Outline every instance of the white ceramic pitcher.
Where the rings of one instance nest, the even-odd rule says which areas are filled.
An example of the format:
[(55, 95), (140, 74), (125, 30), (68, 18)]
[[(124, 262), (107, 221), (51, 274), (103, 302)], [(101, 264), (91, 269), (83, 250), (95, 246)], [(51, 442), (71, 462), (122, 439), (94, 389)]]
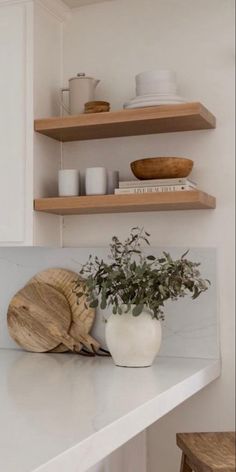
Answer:
[[(86, 102), (93, 101), (95, 98), (95, 91), (96, 87), (100, 81), (91, 77), (87, 77), (85, 73), (78, 73), (76, 77), (69, 78), (69, 88), (63, 88), (61, 91), (61, 104), (68, 113), (72, 115), (76, 115), (84, 112), (84, 106)], [(69, 92), (69, 108), (64, 104), (63, 99), (63, 92)]]

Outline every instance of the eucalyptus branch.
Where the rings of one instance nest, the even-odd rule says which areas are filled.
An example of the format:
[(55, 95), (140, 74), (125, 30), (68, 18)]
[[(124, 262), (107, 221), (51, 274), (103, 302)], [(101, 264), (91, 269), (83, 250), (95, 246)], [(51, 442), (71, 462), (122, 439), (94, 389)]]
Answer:
[(138, 316), (145, 306), (150, 310), (154, 318), (163, 319), (163, 308), (167, 300), (176, 300), (190, 294), (194, 300), (203, 292), (209, 288), (210, 282), (200, 277), (199, 263), (186, 259), (187, 251), (178, 260), (173, 260), (169, 253), (164, 252), (160, 258), (152, 255), (145, 256), (141, 247), (142, 243), (149, 245), (150, 234), (142, 228), (134, 227), (131, 231), (130, 236), (122, 243), (117, 236), (113, 236), (110, 246), (109, 263), (99, 260), (97, 256), (93, 258), (90, 254), (88, 261), (81, 267), (80, 274), (87, 277), (84, 292), (79, 289), (80, 281), (76, 287), (78, 299), (85, 295), (88, 305), (95, 308), (99, 305), (103, 310), (112, 304), (114, 314), (123, 314), (122, 305), (126, 305), (128, 311), (132, 308), (133, 316)]

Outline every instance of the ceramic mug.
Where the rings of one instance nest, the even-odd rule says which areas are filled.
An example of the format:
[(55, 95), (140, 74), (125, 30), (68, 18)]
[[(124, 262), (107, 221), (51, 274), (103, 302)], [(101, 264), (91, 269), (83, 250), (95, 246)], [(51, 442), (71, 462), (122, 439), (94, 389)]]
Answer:
[(62, 169), (64, 170), (59, 170), (58, 181), (58, 190), (59, 196), (78, 196), (79, 194), (79, 171), (75, 169)]
[(85, 174), (85, 189), (86, 195), (102, 195), (106, 194), (107, 190), (107, 173), (105, 168), (103, 167), (93, 167), (91, 168), (87, 168)]
[(119, 184), (119, 171), (113, 170), (107, 170), (107, 194), (114, 194), (115, 189), (118, 188)]

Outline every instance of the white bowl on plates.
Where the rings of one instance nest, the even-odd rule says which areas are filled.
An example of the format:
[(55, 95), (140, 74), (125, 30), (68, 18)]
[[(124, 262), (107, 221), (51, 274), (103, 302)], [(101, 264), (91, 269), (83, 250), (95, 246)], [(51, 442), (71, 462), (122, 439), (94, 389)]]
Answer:
[(145, 71), (135, 76), (136, 86), (136, 96), (142, 96), (146, 94), (161, 93), (176, 94), (177, 92), (176, 75), (174, 71), (168, 70), (155, 70), (151, 71)]

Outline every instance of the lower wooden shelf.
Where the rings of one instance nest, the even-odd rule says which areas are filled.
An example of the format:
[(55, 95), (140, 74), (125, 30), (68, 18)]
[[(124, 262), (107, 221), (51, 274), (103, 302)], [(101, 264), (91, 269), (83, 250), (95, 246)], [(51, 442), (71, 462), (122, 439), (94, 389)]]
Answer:
[(64, 215), (94, 214), (132, 212), (155, 211), (193, 210), (202, 209), (214, 209), (216, 205), (215, 197), (198, 190), (186, 191), (140, 194), (116, 195), (83, 196), (71, 197), (40, 198), (35, 200), (34, 207), (36, 211)]

